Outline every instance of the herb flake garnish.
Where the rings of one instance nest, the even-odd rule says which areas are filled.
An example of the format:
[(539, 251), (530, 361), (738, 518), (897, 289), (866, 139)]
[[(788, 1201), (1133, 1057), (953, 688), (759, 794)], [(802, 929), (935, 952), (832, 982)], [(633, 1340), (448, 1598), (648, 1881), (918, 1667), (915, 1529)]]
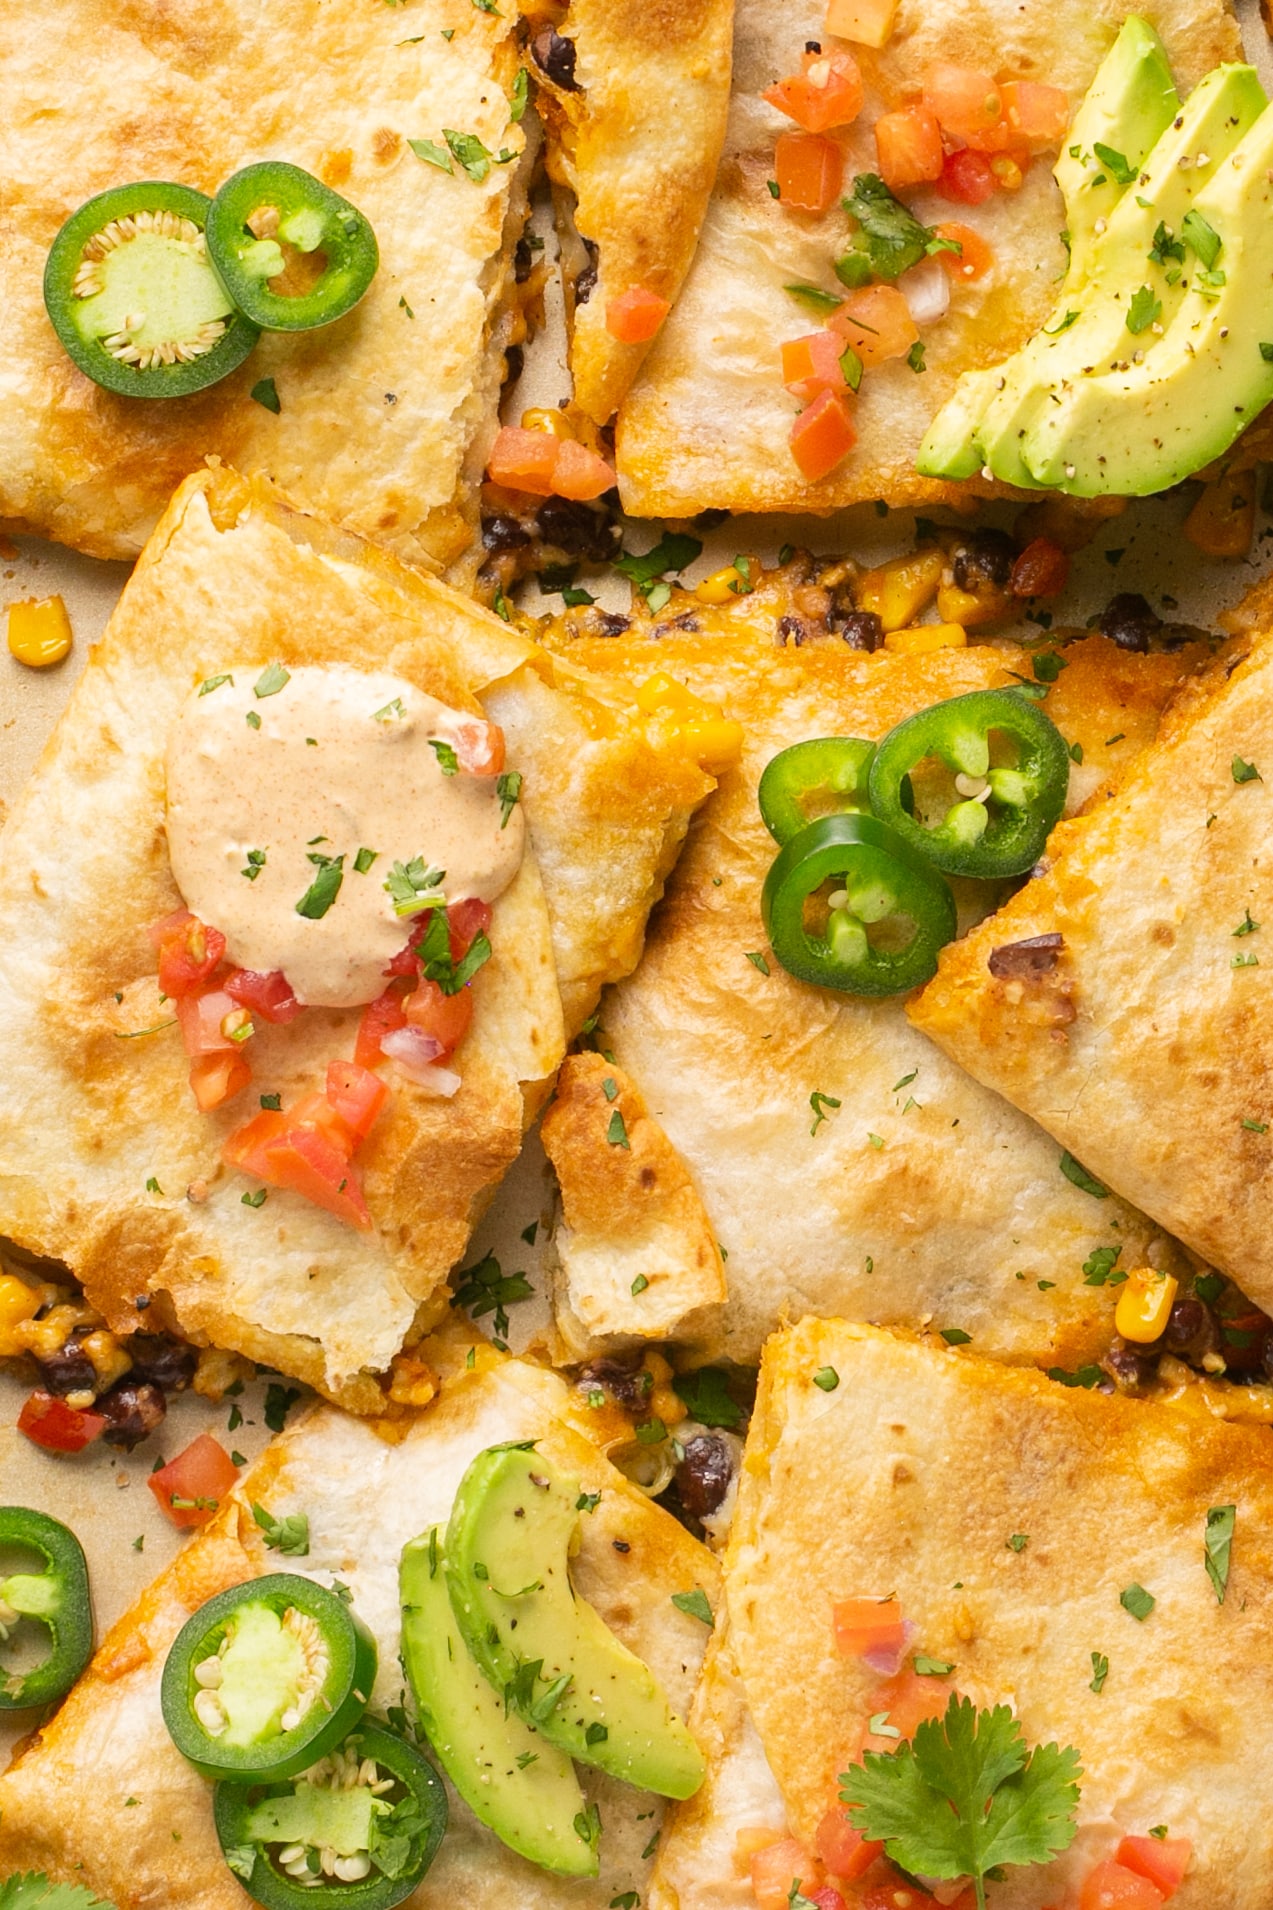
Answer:
[(1109, 1673), (1109, 1660), (1107, 1656), (1100, 1652), (1093, 1650), (1090, 1655), (1093, 1674), (1089, 1688), (1098, 1695), (1102, 1692)]
[(832, 1366), (827, 1366), (818, 1370), (813, 1376), (813, 1384), (823, 1391), (828, 1393), (837, 1389), (840, 1381), (838, 1372)]
[(1143, 1623), (1153, 1611), (1157, 1602), (1154, 1596), (1137, 1583), (1133, 1583), (1120, 1594), (1119, 1603), (1125, 1610), (1139, 1622)]
[(280, 692), (290, 680), (290, 672), (279, 663), (268, 665), (254, 685), (254, 694), (258, 700), (267, 698)]
[(1228, 1582), (1236, 1517), (1236, 1504), (1210, 1507), (1207, 1511), (1204, 1538), (1204, 1560), (1207, 1573), (1216, 1594), (1217, 1602), (1223, 1605)]
[(1096, 1199), (1108, 1199), (1109, 1190), (1083, 1167), (1081, 1163), (1067, 1150), (1061, 1155), (1059, 1164), (1062, 1174), (1073, 1184)]
[(496, 793), (501, 805), (501, 816), (500, 825), (501, 831), (506, 827), (514, 808), (520, 800), (523, 780), (521, 772), (515, 770), (502, 772), (496, 779)]
[(732, 1429), (741, 1425), (744, 1416), (743, 1411), (729, 1393), (728, 1376), (720, 1367), (702, 1367), (688, 1373), (674, 1375), (671, 1384), (687, 1410), (688, 1415), (704, 1426)]
[(1161, 318), (1162, 305), (1150, 286), (1142, 285), (1132, 295), (1126, 317), (1126, 329), (1137, 337)]
[(261, 406), (277, 416), (281, 411), (281, 405), (275, 379), (271, 375), (260, 380), (251, 388), (250, 397)]
[(425, 932), (414, 945), (416, 952), (423, 964), (426, 979), (435, 982), (447, 996), (458, 994), (489, 959), (492, 952), (490, 942), (483, 931), (475, 935), (466, 953), (457, 961), (452, 959), (448, 922), (444, 911), (436, 909), (429, 917)]
[(445, 908), (445, 898), (438, 887), (445, 878), (445, 871), (433, 865), (427, 865), (420, 855), (404, 864), (395, 860), (390, 875), (382, 885), (393, 901), (395, 915), (402, 917), (412, 916), (428, 909)]
[(336, 900), (343, 882), (344, 855), (327, 857), (311, 852), (308, 859), (317, 867), (317, 874), (305, 893), (295, 906), (296, 913), (308, 919), (319, 920), (323, 918)]
[(234, 677), (226, 672), (205, 679), (200, 686), (199, 693), (200, 697), (206, 696), (225, 684), (234, 685)]
[(837, 274), (847, 283), (861, 282), (853, 266), (858, 259), (867, 266), (870, 276), (892, 283), (901, 273), (935, 250), (952, 250), (916, 219), (911, 211), (892, 194), (879, 176), (869, 172), (855, 176), (852, 194), (843, 201), (845, 210), (856, 220), (860, 230), (847, 260), (837, 261)]
[(809, 1130), (811, 1136), (815, 1136), (821, 1124), (828, 1118), (827, 1111), (838, 1111), (842, 1106), (841, 1100), (816, 1090), (809, 1096), (809, 1104), (815, 1118)]
[(1124, 186), (1132, 184), (1137, 176), (1137, 169), (1131, 165), (1123, 154), (1107, 145), (1098, 141), (1093, 143), (1093, 152), (1110, 177), (1119, 185)]
[(435, 753), (440, 770), (445, 777), (452, 777), (458, 773), (459, 763), (457, 752), (453, 746), (442, 739), (430, 738), (428, 743)]
[(1241, 785), (1262, 779), (1260, 772), (1253, 761), (1246, 761), (1239, 755), (1235, 755), (1232, 760), (1231, 771), (1234, 784)]
[(253, 1501), (251, 1509), (254, 1521), (264, 1534), (267, 1548), (278, 1551), (286, 1556), (304, 1557), (309, 1555), (309, 1527), (307, 1514), (290, 1514), (279, 1520), (259, 1503)]
[(700, 1587), (691, 1591), (671, 1595), (671, 1602), (679, 1610), (689, 1616), (696, 1618), (710, 1629), (714, 1628), (714, 1617), (706, 1594)]

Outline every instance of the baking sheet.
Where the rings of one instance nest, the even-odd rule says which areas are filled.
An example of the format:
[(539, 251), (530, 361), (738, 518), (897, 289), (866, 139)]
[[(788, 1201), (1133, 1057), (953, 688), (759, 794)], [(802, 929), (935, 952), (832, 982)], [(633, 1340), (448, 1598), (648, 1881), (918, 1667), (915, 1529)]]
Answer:
[[(131, 1456), (97, 1445), (73, 1459), (56, 1458), (33, 1447), (16, 1429), (16, 1418), (30, 1385), (12, 1371), (0, 1373), (0, 1501), (43, 1508), (73, 1526), (88, 1551), (99, 1638), (184, 1541), (163, 1517), (145, 1483), (159, 1455), (172, 1457), (205, 1429), (250, 1459), (270, 1436), (264, 1420), (265, 1379), (248, 1387), (240, 1398), (214, 1405), (189, 1393), (173, 1398), (165, 1426)], [(1051, 607), (1055, 624), (1084, 624), (1118, 591), (1140, 591), (1165, 619), (1210, 627), (1273, 563), (1273, 521), (1262, 511), (1250, 559), (1222, 564), (1205, 561), (1178, 533), (1193, 497), (1188, 493), (1132, 504), (1075, 560), (1067, 595)], [(75, 643), (66, 662), (48, 671), (30, 671), (0, 649), (0, 804), (6, 810), (23, 786), (127, 577), (126, 565), (100, 563), (31, 538), (0, 541), (0, 608), (17, 599), (61, 594), (70, 614)], [(514, 1350), (533, 1344), (547, 1323), (547, 1256), (553, 1185), (534, 1136), (476, 1238), (470, 1261), (493, 1249), (506, 1273), (525, 1270), (537, 1293), (511, 1310), (510, 1343)], [(786, 541), (825, 554), (847, 552), (873, 563), (910, 546), (913, 514), (857, 510), (826, 519), (735, 518), (706, 538), (704, 553), (686, 575), (690, 583), (745, 551), (771, 562)], [(505, 407), (513, 422), (529, 404), (553, 404), (567, 392), (559, 295), (554, 284), (548, 294), (548, 326), (527, 354), (527, 368)], [(1239, 0), (1248, 55), (1260, 66), (1266, 87), (1273, 91), (1273, 62), (1256, 0)], [(629, 592), (623, 579), (589, 577), (588, 586), (605, 603), (622, 608)], [(0, 1756), (36, 1719), (11, 1715), (0, 1721)], [(624, 541), (640, 551), (656, 540), (658, 529), (634, 523)], [(981, 521), (1010, 521), (1015, 507), (995, 507)]]

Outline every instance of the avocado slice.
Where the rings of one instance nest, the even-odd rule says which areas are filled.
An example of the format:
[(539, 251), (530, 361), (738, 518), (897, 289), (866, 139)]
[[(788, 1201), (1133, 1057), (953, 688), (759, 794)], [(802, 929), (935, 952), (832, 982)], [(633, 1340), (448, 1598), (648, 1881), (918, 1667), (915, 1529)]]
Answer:
[(1075, 381), (1057, 394), (1058, 402), (1040, 415), (1024, 439), (1023, 454), (1036, 480), (1075, 495), (1144, 495), (1166, 489), (1218, 458), (1273, 397), (1273, 313), (1267, 291), (1273, 279), (1273, 107), (1269, 107), (1193, 201), (1193, 231), (1219, 241), (1207, 280), (1199, 281), (1203, 262), (1191, 249), (1187, 270), (1189, 288), (1172, 321), (1136, 362), (1135, 356), (1104, 374)]
[(687, 1798), (700, 1787), (706, 1772), (700, 1751), (646, 1665), (628, 1650), (571, 1584), (567, 1557), (579, 1523), (579, 1485), (527, 1446), (491, 1448), (475, 1460), (461, 1482), (446, 1535), (445, 1568), (455, 1618), (471, 1655), (497, 1691), (530, 1723), (565, 1752), (634, 1785), (673, 1798)]
[(540, 1867), (569, 1876), (594, 1877), (600, 1868), (595, 1843), (575, 1826), (586, 1821), (585, 1801), (570, 1758), (507, 1707), (469, 1654), (454, 1618), (443, 1562), (444, 1528), (436, 1526), (404, 1548), (399, 1566), (402, 1608), (402, 1660), (420, 1721), (449, 1779), (478, 1819), (511, 1848)]
[(1088, 279), (1061, 313), (1001, 369), (1004, 386), (987, 407), (976, 434), (986, 464), (1002, 479), (1027, 488), (1037, 486), (1039, 477), (1022, 453), (1026, 434), (1068, 383), (1100, 372), (1137, 345), (1127, 326), (1134, 296), (1146, 286), (1166, 325), (1184, 300), (1187, 276), (1173, 255), (1154, 243), (1161, 226), (1167, 239), (1175, 241), (1199, 187), (1212, 177), (1264, 108), (1265, 98), (1254, 68), (1243, 65), (1218, 66), (1203, 79), (1150, 154), (1133, 186), (1123, 193), (1091, 250)]

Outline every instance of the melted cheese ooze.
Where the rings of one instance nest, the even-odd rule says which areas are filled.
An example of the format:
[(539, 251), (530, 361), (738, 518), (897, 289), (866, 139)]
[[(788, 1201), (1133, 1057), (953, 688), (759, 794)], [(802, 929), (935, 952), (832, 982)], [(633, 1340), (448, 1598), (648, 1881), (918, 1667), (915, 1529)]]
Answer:
[[(275, 693), (255, 693), (280, 675), (252, 666), (232, 668), (214, 690), (191, 692), (173, 726), (168, 745), (166, 826), (173, 875), (189, 910), (226, 936), (228, 960), (246, 969), (283, 972), (299, 1000), (316, 1006), (353, 1007), (374, 999), (385, 987), (384, 971), (419, 920), (397, 914), (385, 883), (394, 865), (418, 858), (446, 872), (437, 889), (449, 903), (473, 897), (490, 903), (510, 885), (523, 855), (525, 824), (519, 804), (503, 818), (496, 777), (446, 773), (433, 741), (456, 748), (478, 719), (449, 707), (396, 676), (338, 665), (297, 667)], [(338, 894), (320, 919), (301, 915), (296, 907), (320, 873), (313, 856), (344, 857)], [(377, 855), (366, 873), (354, 867), (361, 848)]]

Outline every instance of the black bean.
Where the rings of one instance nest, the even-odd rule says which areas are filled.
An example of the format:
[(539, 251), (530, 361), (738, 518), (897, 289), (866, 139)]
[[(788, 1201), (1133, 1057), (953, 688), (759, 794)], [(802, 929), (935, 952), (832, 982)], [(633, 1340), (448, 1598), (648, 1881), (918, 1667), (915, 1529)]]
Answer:
[(679, 631), (691, 634), (701, 633), (701, 624), (696, 614), (690, 611), (685, 611), (659, 625), (659, 634), (665, 634), (671, 631)]
[(533, 270), (536, 253), (524, 235), (518, 242), (514, 255), (514, 272), (516, 284), (525, 283)]
[(616, 1403), (632, 1414), (644, 1412), (647, 1399), (653, 1387), (653, 1377), (642, 1365), (643, 1353), (639, 1348), (630, 1355), (597, 1358), (580, 1369), (579, 1382), (583, 1387), (602, 1387)]
[(1140, 593), (1124, 592), (1114, 596), (1100, 614), (1096, 624), (1102, 633), (1119, 647), (1132, 652), (1145, 653), (1149, 651), (1152, 639), (1163, 627), (1162, 622), (1153, 611), (1146, 599)]
[(875, 613), (858, 610), (833, 613), (832, 620), (835, 629), (849, 647), (868, 652), (874, 652), (882, 642), (884, 634), (881, 621)]
[(483, 519), (482, 526), (482, 541), (485, 549), (493, 553), (500, 553), (527, 546), (531, 541), (532, 533), (515, 518), (505, 514), (497, 514)]
[(101, 1435), (106, 1443), (129, 1452), (158, 1427), (167, 1413), (164, 1392), (156, 1385), (146, 1382), (138, 1382), (130, 1375), (111, 1388), (97, 1400), (94, 1410), (105, 1417), (109, 1423)]
[(576, 307), (586, 304), (595, 289), (598, 276), (598, 265), (596, 259), (590, 259), (589, 263), (582, 268), (576, 277), (574, 289), (574, 299)]
[(955, 550), (952, 563), (955, 584), (960, 589), (975, 595), (989, 586), (1005, 587), (1010, 583), (1013, 567), (1018, 553), (1013, 541), (1004, 531), (988, 528), (975, 532)]
[(704, 1433), (694, 1437), (685, 1446), (683, 1459), (676, 1469), (675, 1480), (681, 1501), (686, 1511), (701, 1520), (715, 1512), (725, 1500), (733, 1474), (733, 1462), (730, 1447), (716, 1434)]
[(1039, 980), (1055, 969), (1064, 941), (1060, 932), (1051, 932), (994, 948), (988, 959), (988, 968), (997, 979)]
[(1147, 1388), (1153, 1378), (1156, 1369), (1153, 1360), (1120, 1339), (1115, 1340), (1103, 1363), (1107, 1371), (1113, 1378), (1119, 1391), (1134, 1392)]
[(602, 610), (599, 614), (599, 622), (601, 634), (607, 637), (615, 637), (626, 633), (631, 627), (632, 619), (621, 613), (614, 613)]
[(80, 1335), (77, 1329), (60, 1349), (36, 1356), (45, 1389), (52, 1394), (63, 1397), (73, 1393), (96, 1390), (97, 1382), (96, 1370), (80, 1343)]
[(781, 646), (792, 645), (799, 647), (812, 638), (815, 633), (809, 624), (802, 617), (792, 614), (785, 614), (777, 620), (775, 635), (776, 642)]
[(512, 344), (505, 348), (505, 379), (509, 384), (513, 384), (521, 377), (524, 366), (524, 349), (519, 345)]
[(584, 502), (549, 496), (537, 509), (536, 520), (542, 542), (575, 557), (592, 562), (606, 562), (615, 554), (620, 532), (603, 511), (597, 511)]
[(125, 1342), (125, 1350), (133, 1360), (132, 1378), (158, 1386), (168, 1393), (187, 1389), (192, 1381), (197, 1363), (197, 1350), (186, 1343), (161, 1335), (138, 1333)]
[(532, 57), (546, 77), (562, 90), (569, 92), (580, 90), (575, 76), (576, 48), (574, 41), (560, 34), (551, 26), (546, 26), (535, 35), (531, 42)]

